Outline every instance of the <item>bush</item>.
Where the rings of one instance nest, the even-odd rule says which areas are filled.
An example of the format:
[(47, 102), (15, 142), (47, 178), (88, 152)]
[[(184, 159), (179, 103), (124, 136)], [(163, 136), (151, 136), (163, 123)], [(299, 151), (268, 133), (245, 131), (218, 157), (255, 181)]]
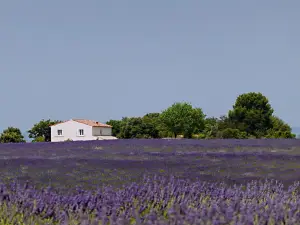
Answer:
[(196, 139), (206, 139), (206, 135), (204, 133), (201, 133), (193, 135), (193, 137), (191, 138)]
[(64, 141), (66, 142), (74, 141), (71, 139), (69, 138), (66, 140)]
[(35, 138), (32, 142), (45, 142), (45, 137), (41, 136), (39, 136)]
[(220, 138), (227, 139), (243, 139), (247, 138), (247, 133), (239, 130), (240, 129), (229, 128), (227, 128), (219, 132), (219, 134), (218, 134)]

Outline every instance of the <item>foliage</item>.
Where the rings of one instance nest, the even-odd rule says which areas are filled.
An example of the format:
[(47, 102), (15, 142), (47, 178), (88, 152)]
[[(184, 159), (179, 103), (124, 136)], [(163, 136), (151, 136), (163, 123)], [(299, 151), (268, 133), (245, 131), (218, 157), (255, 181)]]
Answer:
[[(41, 137), (43, 137), (45, 142), (50, 142), (51, 140), (51, 128), (50, 126), (60, 122), (62, 122), (63, 121), (55, 120), (53, 121), (49, 119), (47, 120), (42, 120), (34, 125), (29, 131), (28, 129), (29, 137), (34, 139), (33, 142), (38, 142), (36, 141), (41, 140)], [(39, 140), (36, 140), (37, 139)]]
[(112, 128), (112, 132), (113, 136), (115, 136), (119, 138), (127, 139), (134, 138), (158, 138), (160, 137), (159, 132), (160, 132), (159, 128), (160, 126), (158, 121), (159, 119), (159, 113), (151, 113), (147, 114), (142, 117), (130, 117), (132, 118), (125, 117), (118, 121), (119, 120), (111, 120), (106, 123), (110, 125), (114, 128)]
[(273, 109), (269, 103), (269, 100), (265, 96), (260, 93), (250, 92), (251, 93), (246, 93), (238, 96), (232, 110), (229, 111), (228, 116), (229, 120), (234, 124), (237, 129), (247, 132), (248, 135), (253, 135), (260, 138), (267, 134), (268, 129), (272, 129), (272, 122), (271, 117), (273, 113)]
[(159, 132), (160, 130), (160, 113), (148, 113), (142, 117), (142, 121), (144, 125), (144, 133), (148, 135), (151, 138), (159, 138), (160, 136)]
[(119, 137), (126, 139), (133, 138), (141, 138), (143, 137), (143, 133), (142, 120), (140, 117), (133, 117), (131, 118), (123, 118), (122, 121), (122, 126), (120, 132)]
[(182, 134), (187, 138), (191, 138), (193, 133), (201, 132), (204, 128), (204, 120), (205, 116), (200, 108), (193, 108), (191, 104), (184, 102), (177, 102), (165, 110), (161, 113), (160, 120), (167, 129), (169, 131), (173, 133), (175, 138), (176, 138), (178, 134)]
[(267, 131), (267, 135), (264, 137), (269, 138), (295, 138), (296, 136), (296, 135), (292, 133), (292, 130), (290, 126), (282, 120), (279, 118), (275, 116), (271, 116), (272, 128)]
[(227, 128), (223, 130), (218, 132), (217, 135), (218, 138), (229, 139), (246, 139), (247, 137), (247, 133), (243, 131), (241, 131), (238, 129), (231, 128)]
[(283, 131), (279, 130), (280, 131), (275, 131), (271, 129), (271, 131), (270, 129), (265, 137), (268, 138), (286, 138), (284, 139), (296, 138), (296, 135), (292, 133), (287, 131)]
[(218, 138), (227, 139), (234, 138), (239, 139), (252, 138), (295, 138), (290, 126), (278, 117), (272, 115), (274, 111), (266, 97), (260, 93), (250, 92), (238, 96), (232, 110), (229, 110), (228, 115), (224, 115), (219, 117), (206, 117), (200, 108), (193, 108), (192, 105), (186, 102), (179, 102), (175, 103), (160, 113), (149, 113), (141, 117), (125, 117), (120, 120), (111, 120), (106, 123), (113, 126), (112, 132), (114, 136), (122, 139), (139, 138), (166, 138), (183, 136), (184, 138), (205, 139), (214, 139)]
[(40, 136), (36, 137), (36, 138), (31, 141), (33, 142), (45, 142), (45, 137), (41, 136)]
[(12, 127), (8, 127), (8, 128), (4, 130), (0, 136), (0, 143), (16, 143), (25, 142), (24, 137), (21, 132), (19, 128)]
[(125, 118), (121, 121), (121, 126), (122, 124), (118, 137), (126, 139), (133, 138), (158, 138), (158, 131), (154, 120), (153, 119), (146, 116), (142, 117), (144, 118), (139, 117)]
[(205, 119), (204, 124), (204, 129), (201, 135), (200, 134), (201, 138), (205, 138), (207, 139), (216, 138), (219, 130), (219, 119), (214, 117), (209, 117)]

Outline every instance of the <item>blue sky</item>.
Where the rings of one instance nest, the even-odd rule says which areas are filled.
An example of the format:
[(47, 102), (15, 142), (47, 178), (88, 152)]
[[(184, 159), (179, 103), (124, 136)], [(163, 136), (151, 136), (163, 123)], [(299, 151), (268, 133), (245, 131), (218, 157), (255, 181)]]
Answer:
[(0, 124), (1, 130), (9, 126), (19, 127), (24, 132), (41, 119), (61, 119), (80, 118), (93, 119), (105, 122), (110, 119), (119, 119), (123, 116), (140, 116), (149, 112), (159, 112), (177, 101), (187, 101), (202, 109), (208, 116), (219, 116), (227, 113), (239, 94), (252, 91), (260, 91), (268, 97), (277, 115), (293, 126), (300, 126), (299, 112), (300, 56), (300, 31), (299, 27), (300, 15), (300, 1), (295, 0), (285, 1), (277, 0), (253, 1), (201, 1), (197, 0), (107, 1), (92, 0), (86, 1), (73, 0), (27, 1), (16, 0), (1, 2), (0, 13), (0, 101), (1, 105)]

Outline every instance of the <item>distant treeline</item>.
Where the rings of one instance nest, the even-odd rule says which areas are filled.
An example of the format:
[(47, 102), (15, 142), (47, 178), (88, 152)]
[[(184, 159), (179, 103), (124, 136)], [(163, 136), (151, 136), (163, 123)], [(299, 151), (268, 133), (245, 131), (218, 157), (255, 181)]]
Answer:
[[(274, 111), (269, 102), (268, 98), (261, 93), (251, 92), (238, 96), (233, 107), (227, 114), (218, 118), (206, 116), (201, 108), (194, 108), (190, 103), (184, 102), (179, 102), (175, 103), (168, 108), (159, 113), (149, 113), (141, 117), (125, 117), (120, 120), (111, 120), (106, 123), (113, 126), (112, 131), (113, 135), (121, 139), (142, 138), (177, 138), (181, 137), (185, 138), (206, 139), (223, 139), (276, 138), (295, 138), (295, 134), (293, 134), (290, 126), (281, 119), (274, 115)], [(47, 119), (49, 120), (43, 120), (37, 123), (28, 131), (29, 137), (33, 139), (33, 142), (46, 142), (51, 141), (50, 126), (60, 121)], [(0, 143), (21, 142), (25, 142), (24, 138), (19, 128), (9, 127), (4, 130), (0, 136)]]
[(239, 95), (232, 109), (225, 115), (218, 118), (206, 116), (201, 108), (193, 108), (191, 104), (186, 102), (179, 102), (174, 104), (160, 113), (149, 113), (141, 117), (125, 117), (120, 120), (111, 120), (106, 123), (113, 126), (113, 135), (119, 138), (129, 139), (132, 138), (166, 138), (171, 137), (176, 138), (181, 137), (186, 138), (209, 139), (219, 138), (226, 139), (230, 138), (237, 139), (260, 138), (295, 138), (290, 126), (282, 120), (273, 114), (274, 111), (266, 97), (260, 93), (251, 92)]

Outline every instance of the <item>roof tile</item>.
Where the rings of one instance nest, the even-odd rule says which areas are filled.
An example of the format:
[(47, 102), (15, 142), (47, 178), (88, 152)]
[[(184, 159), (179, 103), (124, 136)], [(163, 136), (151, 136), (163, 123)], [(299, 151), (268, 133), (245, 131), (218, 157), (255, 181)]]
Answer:
[(96, 127), (106, 127), (108, 128), (113, 127), (107, 124), (104, 124), (97, 121), (92, 120), (80, 119), (73, 119), (73, 121), (74, 121), (85, 124), (89, 126)]
[[(97, 121), (92, 120), (80, 119), (71, 119), (74, 121), (85, 124), (89, 126), (96, 127), (103, 127), (110, 128), (113, 127), (107, 124), (104, 124)], [(70, 121), (71, 120), (66, 120), (68, 121), (64, 121), (50, 126), (53, 126), (63, 123)]]

